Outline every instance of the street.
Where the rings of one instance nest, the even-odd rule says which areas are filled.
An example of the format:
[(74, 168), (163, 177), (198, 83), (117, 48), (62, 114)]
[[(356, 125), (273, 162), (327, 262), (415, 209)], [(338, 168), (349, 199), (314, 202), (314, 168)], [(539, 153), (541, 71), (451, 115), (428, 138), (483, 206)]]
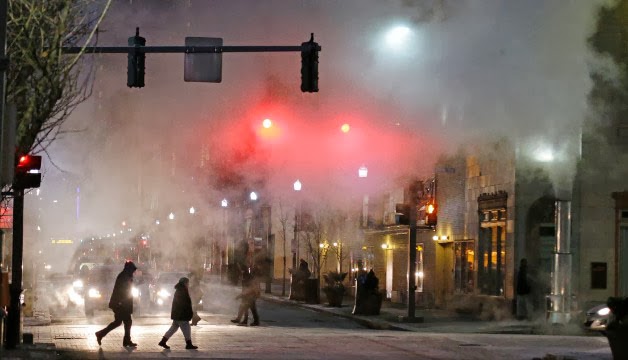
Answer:
[(340, 318), (327, 313), (315, 312), (301, 307), (264, 301), (258, 302), (262, 325), (258, 327), (240, 327), (229, 322), (236, 310), (237, 302), (216, 301), (209, 305), (209, 311), (200, 312), (204, 321), (192, 329), (192, 340), (199, 350), (186, 350), (182, 334), (178, 332), (168, 342), (171, 350), (164, 350), (156, 344), (171, 323), (166, 313), (149, 316), (135, 317), (132, 330), (132, 339), (139, 344), (135, 350), (122, 348), (122, 327), (114, 330), (104, 339), (101, 348), (97, 345), (94, 333), (112, 320), (112, 314), (100, 311), (90, 322), (80, 316), (55, 319), (51, 326), (26, 326), (24, 332), (33, 332), (35, 344), (54, 344), (57, 355), (52, 351), (42, 351), (41, 356), (47, 354), (52, 358), (82, 359), (173, 358), (250, 359), (473, 359), (527, 359), (542, 358), (549, 354), (571, 359), (612, 359), (606, 337), (473, 334), (437, 333), (365, 329), (349, 319)]

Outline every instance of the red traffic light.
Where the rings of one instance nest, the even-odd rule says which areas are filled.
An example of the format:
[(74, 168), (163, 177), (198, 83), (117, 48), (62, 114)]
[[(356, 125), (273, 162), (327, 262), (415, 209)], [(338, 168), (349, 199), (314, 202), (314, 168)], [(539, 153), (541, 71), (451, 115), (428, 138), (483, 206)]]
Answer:
[(25, 155), (19, 156), (17, 163), (16, 170), (18, 172), (28, 172), (32, 170), (38, 170), (41, 168), (42, 156), (30, 155)]
[(41, 167), (42, 157), (40, 156), (26, 154), (20, 156), (16, 159), (16, 163), (14, 181), (14, 187), (18, 189), (36, 188), (40, 186), (41, 180), (41, 175), (38, 171)]

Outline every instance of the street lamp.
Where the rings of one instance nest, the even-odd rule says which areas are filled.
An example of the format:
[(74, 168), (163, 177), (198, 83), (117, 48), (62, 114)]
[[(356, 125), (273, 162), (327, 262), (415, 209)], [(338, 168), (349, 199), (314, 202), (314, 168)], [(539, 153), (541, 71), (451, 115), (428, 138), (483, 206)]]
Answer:
[[(298, 225), (298, 217), (299, 209), (295, 207), (295, 219), (294, 234), (294, 238), (295, 248), (293, 254), (293, 269), (296, 269), (297, 265), (297, 262), (299, 258), (299, 247), (298, 230), (299, 232)], [(302, 185), (301, 183), (298, 179), (294, 182), (293, 187), (294, 191), (298, 193), (300, 190), (301, 192)]]
[[(366, 228), (368, 224), (368, 196), (366, 193), (363, 197), (362, 210), (362, 227)], [(368, 170), (366, 166), (362, 165), (358, 170), (358, 174), (359, 178), (366, 178), (368, 174)]]
[[(221, 276), (221, 282), (224, 278), (224, 274), (227, 274), (228, 269), (224, 266), (228, 266), (230, 257), (230, 251), (234, 249), (232, 245), (231, 247), (228, 239), (226, 230), (227, 226), (227, 209), (229, 204), (227, 199), (223, 198), (221, 201), (221, 206), (223, 210), (223, 214), (222, 235), (223, 243), (226, 248), (225, 257), (225, 262), (220, 264)], [(221, 262), (222, 260), (222, 254), (221, 256)]]
[(196, 211), (194, 207), (192, 207), (194, 206), (190, 207), (189, 212), (191, 214), (195, 214)]
[(252, 191), (249, 196), (251, 201), (256, 201), (258, 198), (258, 194), (257, 196), (256, 192)]
[(318, 265), (317, 268), (317, 280), (318, 278), (317, 297), (317, 298), (320, 303), (321, 276), (322, 264), (321, 256), (322, 254), (323, 259), (327, 257), (326, 256), (329, 246), (329, 245), (326, 241), (324, 242), (319, 244), (317, 258)]
[(174, 220), (175, 216), (173, 212), (171, 212), (168, 216), (169, 220)]
[(401, 26), (396, 26), (389, 30), (386, 35), (386, 42), (390, 47), (395, 48), (400, 48), (408, 39), (412, 33), (409, 27), (400, 25)]
[(358, 174), (359, 178), (366, 178), (368, 174), (368, 170), (366, 166), (364, 165), (362, 165), (358, 170)]

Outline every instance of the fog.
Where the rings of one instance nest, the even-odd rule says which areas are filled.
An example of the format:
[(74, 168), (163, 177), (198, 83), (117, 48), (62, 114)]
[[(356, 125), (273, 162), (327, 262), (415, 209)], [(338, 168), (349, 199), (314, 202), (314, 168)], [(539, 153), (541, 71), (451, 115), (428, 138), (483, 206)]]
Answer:
[[(123, 46), (138, 26), (148, 45), (183, 45), (185, 36), (222, 37), (225, 45), (297, 45), (310, 39), (310, 32), (321, 46), (319, 73), (319, 94), (300, 93), (300, 53), (223, 53), (221, 83), (187, 83), (183, 81), (183, 54), (147, 54), (145, 88), (126, 88), (126, 54), (91, 55), (97, 70), (93, 96), (76, 110), (64, 128), (69, 131), (54, 143), (45, 162), (41, 198), (41, 232), (37, 241), (47, 243), (49, 238), (101, 236), (120, 230), (122, 221), (139, 231), (174, 213), (180, 220), (193, 205), (204, 228), (178, 227), (170, 233), (176, 245), (193, 246), (180, 240), (203, 236), (207, 225), (220, 223), (220, 199), (234, 197), (237, 189), (257, 190), (263, 200), (280, 198), (289, 203), (297, 201), (291, 184), (298, 178), (303, 184), (302, 199), (336, 201), (343, 206), (365, 193), (402, 184), (408, 177), (429, 177), (440, 154), (457, 151), (464, 144), (506, 137), (516, 146), (518, 156), (532, 157), (550, 153), (557, 161), (548, 166), (554, 180), (571, 179), (578, 150), (573, 141), (580, 137), (580, 125), (587, 114), (586, 96), (590, 88), (589, 71), (593, 61), (585, 43), (594, 26), (597, 1), (425, 0), (261, 1), (185, 1), (115, 0), (99, 34), (98, 45)], [(411, 29), (404, 43), (392, 44), (386, 38), (388, 30), (400, 24)], [(363, 165), (368, 166), (368, 178), (359, 180), (356, 170)], [(266, 118), (274, 120), (272, 129), (263, 129), (261, 123)], [(352, 127), (347, 134), (339, 130), (344, 122)]]

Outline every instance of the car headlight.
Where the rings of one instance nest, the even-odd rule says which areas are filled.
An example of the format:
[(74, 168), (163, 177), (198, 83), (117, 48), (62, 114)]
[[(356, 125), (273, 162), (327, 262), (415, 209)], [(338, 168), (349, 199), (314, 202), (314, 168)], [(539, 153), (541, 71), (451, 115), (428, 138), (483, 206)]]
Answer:
[(597, 314), (601, 316), (605, 316), (609, 314), (610, 312), (610, 308), (606, 307), (603, 308), (597, 311)]
[(162, 289), (156, 294), (160, 297), (165, 298), (170, 296), (171, 294), (167, 290), (163, 289)]
[(75, 280), (72, 285), (74, 288), (78, 289), (83, 288), (84, 284), (82, 280)]
[(135, 287), (132, 287), (131, 293), (132, 291), (132, 296), (135, 298), (139, 297), (140, 293), (139, 289)]
[(91, 298), (100, 298), (101, 296), (100, 292), (96, 289), (94, 288), (90, 288), (88, 292), (88, 296)]

